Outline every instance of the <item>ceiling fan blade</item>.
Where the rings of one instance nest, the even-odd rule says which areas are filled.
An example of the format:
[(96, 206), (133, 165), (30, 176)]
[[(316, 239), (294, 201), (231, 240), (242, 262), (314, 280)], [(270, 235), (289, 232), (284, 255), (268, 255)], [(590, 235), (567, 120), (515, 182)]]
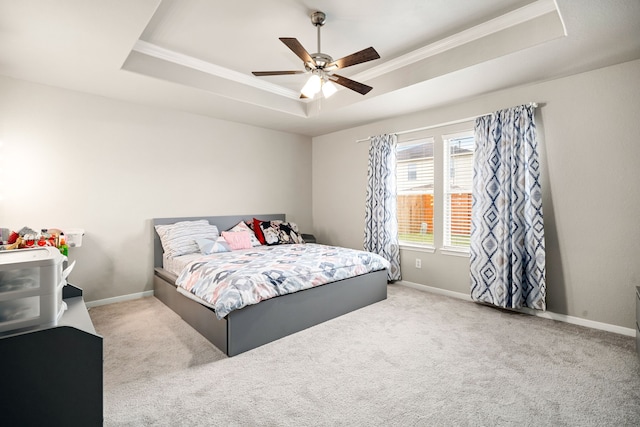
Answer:
[(336, 83), (343, 86), (364, 95), (371, 91), (372, 87), (366, 85), (339, 75), (333, 74), (329, 79)]
[(314, 60), (306, 50), (300, 43), (297, 39), (293, 38), (279, 38), (282, 42), (300, 58), (305, 63), (310, 63), (316, 66), (316, 64)]
[(335, 61), (327, 65), (325, 68), (329, 68), (333, 66), (337, 66), (337, 68), (344, 68), (361, 63), (377, 59), (381, 58), (380, 57), (376, 50), (372, 47), (368, 48), (342, 58)]
[(303, 74), (306, 72), (304, 71), (299, 70), (301, 71), (256, 71), (252, 72), (253, 75), (258, 76), (267, 76), (282, 75)]

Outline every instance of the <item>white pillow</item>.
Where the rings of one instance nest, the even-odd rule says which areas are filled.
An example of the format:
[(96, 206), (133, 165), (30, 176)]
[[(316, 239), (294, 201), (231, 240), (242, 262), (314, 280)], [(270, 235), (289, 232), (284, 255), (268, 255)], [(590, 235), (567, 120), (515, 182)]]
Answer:
[(198, 253), (200, 249), (196, 242), (197, 239), (206, 238), (216, 240), (219, 236), (219, 232), (217, 227), (209, 224), (207, 220), (198, 220), (194, 221), (184, 221), (171, 224), (154, 226), (160, 237), (165, 256), (173, 257), (193, 253)]

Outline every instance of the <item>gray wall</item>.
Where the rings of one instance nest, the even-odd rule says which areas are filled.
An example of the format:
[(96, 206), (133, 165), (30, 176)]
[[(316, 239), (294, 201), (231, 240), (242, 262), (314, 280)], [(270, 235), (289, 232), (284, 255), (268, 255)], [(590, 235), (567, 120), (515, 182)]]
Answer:
[(0, 77), (0, 215), (0, 226), (15, 229), (22, 228), (77, 227), (86, 229), (82, 248), (71, 248), (69, 258), (79, 260), (70, 280), (83, 288), (88, 301), (137, 293), (152, 289), (152, 235), (150, 218), (201, 215), (222, 215), (283, 212), (305, 232), (311, 231), (311, 138), (188, 114), (158, 109)]
[[(368, 144), (354, 141), (372, 135), (444, 123), (531, 101), (540, 102), (538, 125), (545, 170), (543, 183), (547, 244), (548, 307), (549, 311), (630, 328), (634, 327), (633, 287), (640, 284), (640, 228), (637, 224), (640, 145), (636, 142), (640, 129), (640, 60), (574, 76), (487, 95), (452, 106), (417, 113), (312, 139), (194, 115), (141, 106), (0, 77), (0, 225), (6, 227), (85, 227), (84, 247), (71, 250), (70, 257), (79, 261), (71, 279), (85, 289), (88, 301), (151, 290), (151, 217), (284, 212), (305, 231), (312, 229), (321, 242), (358, 248), (362, 246)], [(402, 250), (404, 280), (458, 292), (468, 293), (468, 258)], [(422, 258), (422, 270), (415, 269), (415, 257)]]
[[(640, 60), (578, 75), (485, 95), (449, 107), (426, 111), (314, 138), (313, 143), (313, 219), (316, 236), (321, 242), (362, 249), (368, 144), (354, 142), (365, 137), (445, 123), (532, 101), (540, 103), (537, 118), (538, 134), (542, 149), (544, 206), (547, 252), (548, 311), (629, 328), (635, 328), (634, 288), (640, 284), (640, 230), (637, 219), (640, 208), (640, 192), (637, 187), (640, 180), (640, 145), (638, 141), (640, 130)], [(442, 254), (401, 250), (403, 280), (457, 292), (469, 294), (468, 259)], [(415, 269), (415, 258), (422, 258), (422, 270)]]

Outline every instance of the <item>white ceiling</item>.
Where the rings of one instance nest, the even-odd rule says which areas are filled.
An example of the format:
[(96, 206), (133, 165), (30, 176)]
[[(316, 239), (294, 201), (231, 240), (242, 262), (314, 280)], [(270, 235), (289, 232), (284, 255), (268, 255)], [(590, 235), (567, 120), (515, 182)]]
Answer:
[[(441, 106), (492, 91), (555, 78), (640, 58), (640, 1), (636, 0), (299, 0), (222, 1), (200, 0), (0, 0), (0, 75), (148, 105), (156, 105), (249, 124), (313, 136), (415, 111)], [(313, 101), (298, 99), (306, 75), (255, 77), (250, 71), (303, 70), (302, 62), (277, 38), (294, 36), (311, 53), (316, 52), (316, 30), (308, 17), (315, 9), (327, 13), (327, 22), (321, 30), (322, 51), (337, 59), (373, 45), (382, 58), (340, 70), (340, 74), (375, 88), (365, 96), (343, 88), (329, 100)]]

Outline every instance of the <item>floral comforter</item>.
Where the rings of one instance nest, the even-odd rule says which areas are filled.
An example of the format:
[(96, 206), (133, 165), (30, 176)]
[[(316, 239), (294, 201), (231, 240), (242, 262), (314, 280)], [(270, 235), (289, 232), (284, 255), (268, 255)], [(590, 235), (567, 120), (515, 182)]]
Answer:
[(176, 281), (176, 285), (208, 303), (215, 311), (218, 318), (222, 318), (232, 311), (267, 299), (378, 270), (390, 267), (388, 261), (373, 253), (338, 247), (313, 244), (285, 244), (287, 245), (266, 246), (250, 249), (203, 256), (187, 265)]

